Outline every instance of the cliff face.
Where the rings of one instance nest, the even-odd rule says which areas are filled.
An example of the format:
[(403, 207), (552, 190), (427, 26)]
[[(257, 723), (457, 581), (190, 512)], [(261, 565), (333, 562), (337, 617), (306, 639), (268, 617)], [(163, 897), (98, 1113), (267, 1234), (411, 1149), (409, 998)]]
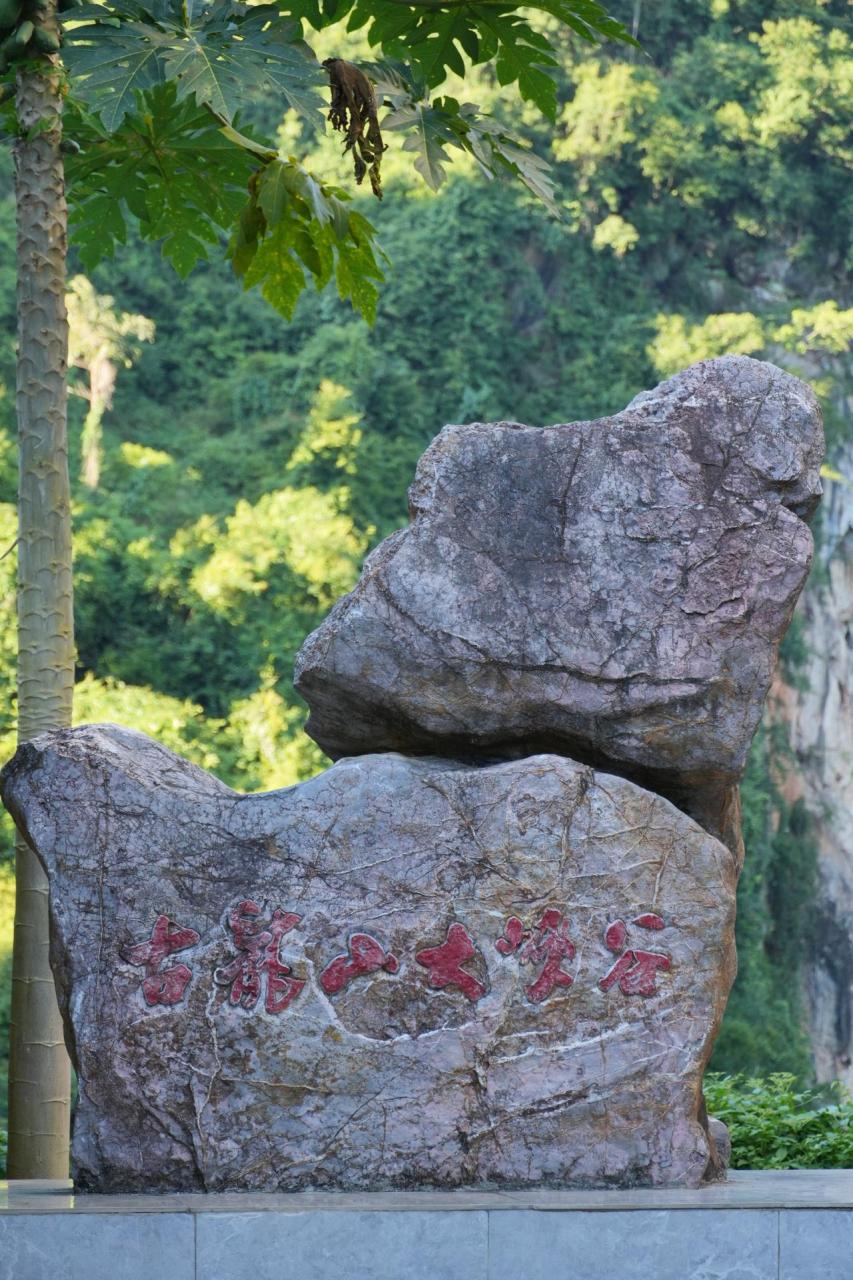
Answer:
[[(769, 714), (787, 719), (795, 761), (793, 769), (785, 769), (784, 794), (789, 803), (802, 798), (811, 814), (819, 853), (819, 882), (813, 950), (805, 976), (806, 1010), (817, 1078), (822, 1081), (838, 1078), (853, 1089), (853, 484), (828, 480), (823, 505), (817, 567), (800, 603), (807, 659), (798, 672), (800, 689), (778, 681)], [(853, 476), (853, 445), (848, 445), (836, 466), (845, 477)]]

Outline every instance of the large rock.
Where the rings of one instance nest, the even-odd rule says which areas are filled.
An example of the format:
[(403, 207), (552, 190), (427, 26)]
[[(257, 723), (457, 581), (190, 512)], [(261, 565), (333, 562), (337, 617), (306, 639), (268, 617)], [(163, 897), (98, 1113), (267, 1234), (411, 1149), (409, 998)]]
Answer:
[(703, 823), (737, 843), (733, 790), (761, 714), (780, 641), (811, 563), (812, 539), (806, 524), (818, 501), (823, 440), (819, 407), (807, 385), (771, 365), (739, 356), (703, 362), (638, 398), (613, 418), (542, 428), (503, 423), (445, 427), (421, 459), (410, 495), (411, 526), (387, 539), (368, 559), (361, 580), (305, 643), (297, 660), (297, 687), (312, 708), (307, 730), (332, 757), (388, 749), (469, 757), (552, 750), (622, 772), (672, 797)]
[(298, 788), (242, 797), (140, 734), (107, 725), (48, 734), (21, 748), (3, 775), (3, 797), (50, 875), (54, 967), (80, 1087), (72, 1150), (78, 1185), (103, 1190), (133, 1189), (697, 1184), (716, 1169), (701, 1098), (701, 1077), (733, 975), (736, 865), (732, 853), (669, 803), (630, 782), (551, 755), (476, 769), (441, 760), (379, 755), (347, 760)]

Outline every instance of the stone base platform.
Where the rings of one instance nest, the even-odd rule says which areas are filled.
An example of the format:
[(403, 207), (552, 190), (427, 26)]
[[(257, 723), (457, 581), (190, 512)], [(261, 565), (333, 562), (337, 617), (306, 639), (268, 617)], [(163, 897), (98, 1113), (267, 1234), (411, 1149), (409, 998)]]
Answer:
[(700, 1190), (376, 1193), (78, 1195), (61, 1183), (0, 1183), (0, 1280), (299, 1280), (616, 1280), (853, 1280), (853, 1171), (732, 1172), (727, 1183)]

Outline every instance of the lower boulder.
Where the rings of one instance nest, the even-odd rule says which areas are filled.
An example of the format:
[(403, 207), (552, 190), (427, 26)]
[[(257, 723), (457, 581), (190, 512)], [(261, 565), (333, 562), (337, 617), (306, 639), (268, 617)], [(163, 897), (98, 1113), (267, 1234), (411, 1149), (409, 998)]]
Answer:
[(730, 851), (667, 801), (630, 782), (550, 754), (481, 768), (389, 754), (344, 759), (311, 781), (280, 792), (242, 796), (144, 736), (112, 725), (46, 734), (21, 748), (2, 776), (3, 798), (50, 877), (53, 963), (80, 1087), (72, 1150), (78, 1186), (96, 1190), (245, 1189), (696, 1185), (720, 1171), (701, 1096), (702, 1076), (733, 978), (736, 859)]

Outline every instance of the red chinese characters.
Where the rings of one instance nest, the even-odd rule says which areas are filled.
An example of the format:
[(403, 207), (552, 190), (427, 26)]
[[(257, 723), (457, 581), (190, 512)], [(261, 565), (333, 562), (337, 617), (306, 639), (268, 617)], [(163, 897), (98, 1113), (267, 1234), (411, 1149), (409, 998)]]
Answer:
[[(619, 958), (599, 984), (604, 992), (617, 984), (624, 995), (651, 996), (657, 992), (656, 973), (670, 971), (671, 959), (665, 954), (634, 948), (626, 948), (628, 929), (624, 921), (618, 920), (608, 925), (605, 934), (605, 943), (609, 950), (619, 954)], [(633, 924), (647, 930), (658, 931), (664, 928), (664, 920), (656, 913), (645, 913), (633, 919)]]
[(363, 933), (353, 933), (348, 944), (348, 953), (337, 956), (323, 971), (320, 976), (320, 983), (326, 994), (331, 995), (342, 991), (354, 978), (367, 975), (383, 970), (391, 974), (397, 973), (400, 965), (395, 955), (386, 952), (378, 941), (370, 935)]
[(521, 965), (543, 965), (538, 977), (525, 988), (528, 998), (534, 1003), (541, 1003), (557, 988), (568, 988), (573, 984), (574, 978), (562, 968), (562, 961), (571, 961), (575, 954), (575, 948), (568, 935), (569, 923), (557, 908), (547, 908), (531, 931), (518, 917), (512, 916), (507, 920), (504, 934), (495, 944), (498, 951), (506, 957), (517, 953)]
[[(216, 1004), (227, 1002), (246, 1011), (255, 1010), (263, 995), (263, 1009), (270, 1014), (281, 1014), (302, 992), (307, 980), (296, 976), (281, 955), (282, 939), (299, 925), (303, 917), (278, 907), (268, 916), (257, 902), (247, 899), (235, 904), (226, 917), (237, 955), (213, 972), (213, 981), (220, 990)], [(499, 953), (535, 970), (523, 991), (535, 1006), (572, 987), (576, 981), (568, 966), (576, 957), (576, 947), (569, 935), (570, 923), (560, 907), (546, 907), (531, 925), (514, 915), (507, 918), (502, 935), (494, 943)], [(130, 964), (146, 969), (141, 989), (147, 1005), (175, 1006), (183, 1000), (193, 975), (186, 963), (166, 963), (171, 955), (200, 943), (199, 934), (161, 914), (148, 939), (123, 948), (120, 955)], [(665, 928), (663, 917), (649, 910), (626, 922), (621, 919), (612, 921), (605, 930), (605, 946), (618, 957), (598, 984), (605, 993), (616, 987), (626, 996), (654, 996), (658, 991), (658, 977), (673, 968), (670, 955), (633, 945), (631, 934), (636, 930), (659, 932)], [(415, 962), (425, 970), (427, 985), (438, 990), (455, 989), (474, 1004), (487, 995), (488, 983), (464, 966), (475, 959), (485, 968), (484, 956), (464, 925), (452, 923), (442, 944), (415, 951)], [(333, 957), (319, 973), (319, 986), (328, 997), (340, 994), (356, 979), (383, 972), (390, 975), (399, 974), (402, 961), (371, 934), (356, 931), (349, 936), (346, 951)]]
[(140, 987), (147, 1005), (176, 1005), (182, 1000), (193, 973), (186, 964), (178, 963), (161, 970), (161, 965), (170, 955), (196, 945), (200, 939), (196, 930), (179, 926), (166, 915), (161, 914), (156, 921), (149, 939), (121, 950), (122, 958), (132, 965), (145, 968), (146, 975)]
[(454, 923), (448, 930), (445, 942), (437, 947), (425, 949), (416, 953), (416, 962), (429, 970), (428, 984), (435, 988), (457, 987), (471, 1002), (478, 1002), (486, 993), (486, 986), (474, 976), (460, 967), (479, 953), (466, 929), (460, 923)]
[(230, 1004), (248, 1010), (254, 1009), (261, 995), (262, 977), (266, 978), (264, 1009), (274, 1015), (281, 1012), (299, 995), (306, 981), (293, 977), (290, 967), (280, 959), (281, 938), (299, 923), (301, 916), (276, 908), (269, 922), (262, 920), (260, 906), (252, 900), (243, 900), (229, 913), (228, 922), (239, 954), (231, 963), (214, 971), (214, 980), (217, 984), (230, 987), (228, 998)]

